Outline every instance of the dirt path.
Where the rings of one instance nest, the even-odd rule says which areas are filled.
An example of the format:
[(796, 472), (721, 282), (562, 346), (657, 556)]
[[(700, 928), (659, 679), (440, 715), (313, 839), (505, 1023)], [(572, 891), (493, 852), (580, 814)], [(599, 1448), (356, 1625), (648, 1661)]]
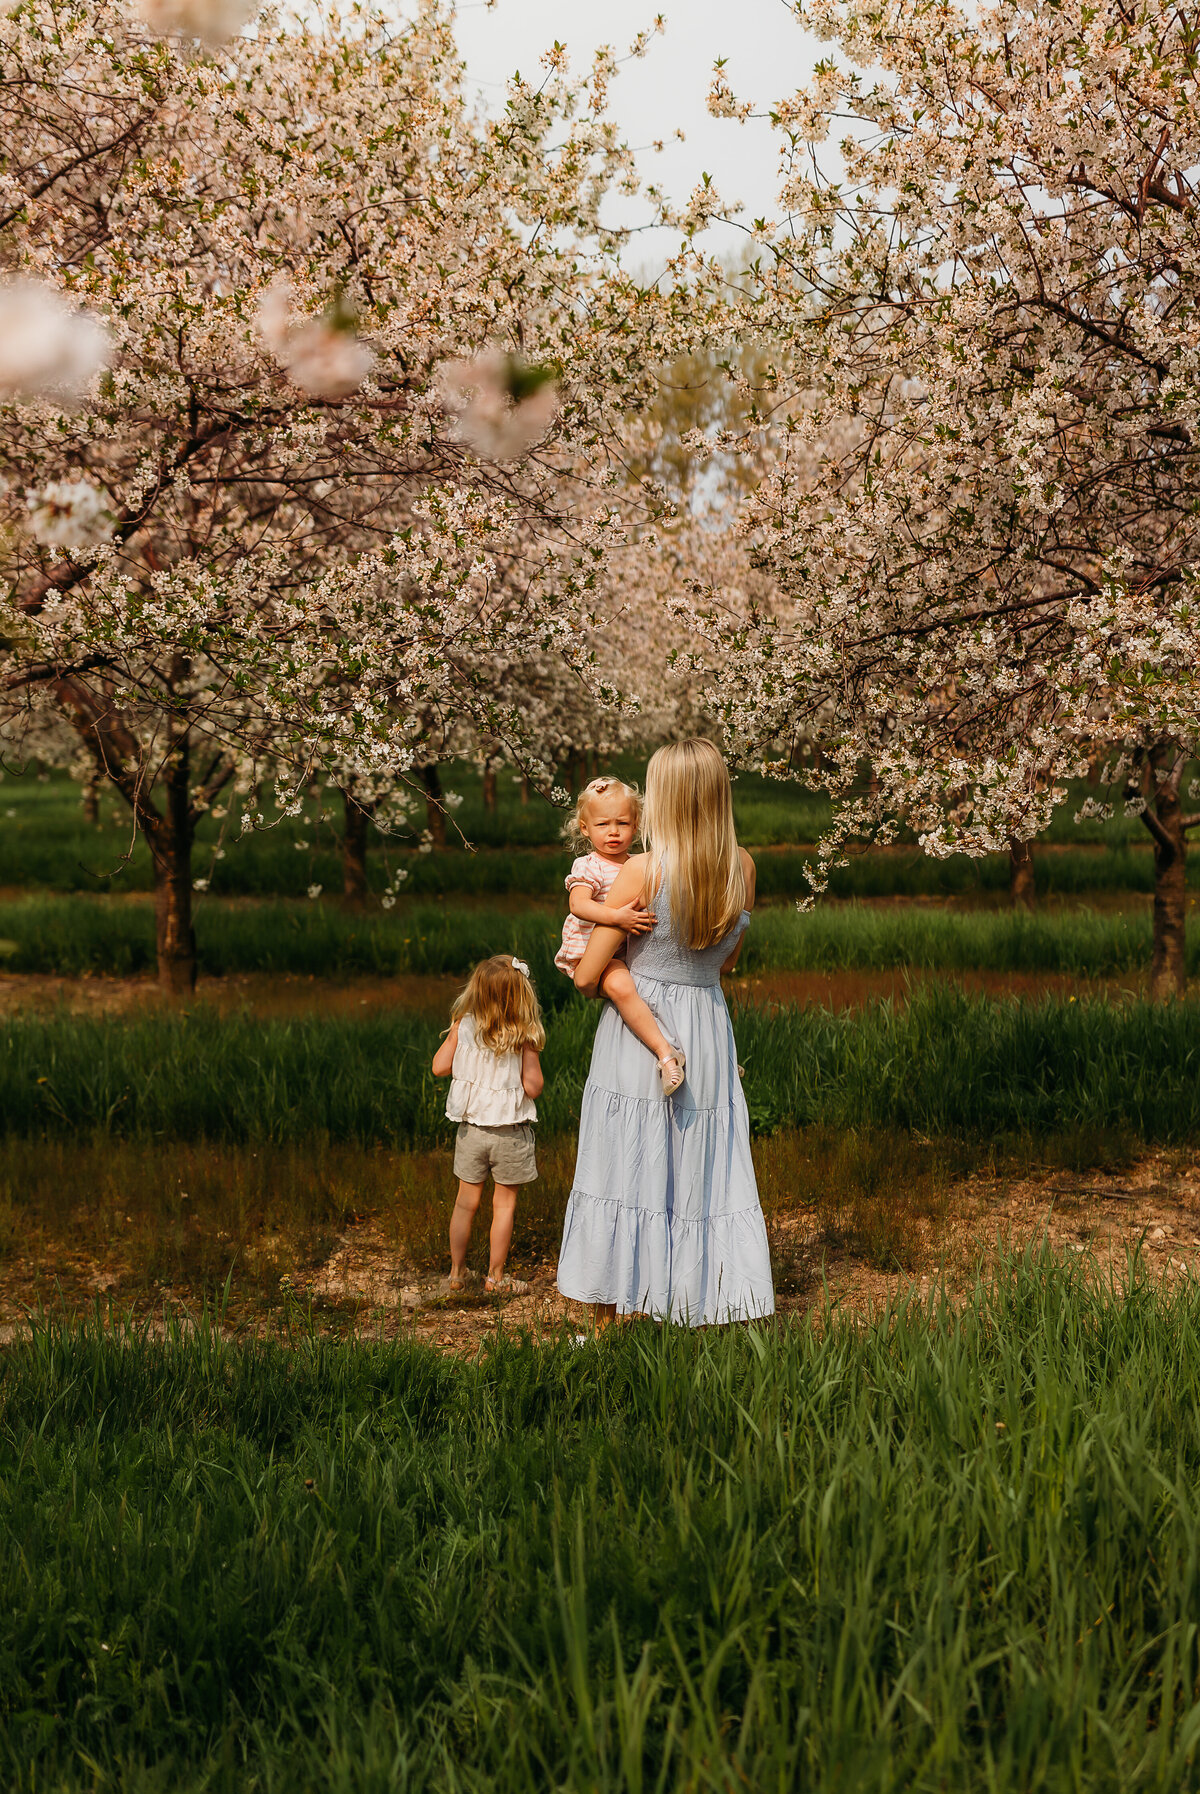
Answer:
[[(1170, 1283), (1200, 1274), (1200, 1156), (1151, 1152), (1120, 1171), (1075, 1174), (1051, 1169), (1013, 1180), (973, 1176), (950, 1189), (943, 1224), (918, 1264), (905, 1271), (883, 1271), (837, 1246), (806, 1209), (774, 1221), (780, 1314), (803, 1315), (825, 1307), (866, 1318), (906, 1292), (927, 1295), (938, 1285), (953, 1299), (964, 1296), (1000, 1255), (1047, 1245), (1066, 1262), (1087, 1253), (1098, 1274), (1122, 1280), (1135, 1253), (1151, 1277)], [(532, 1269), (529, 1294), (500, 1302), (476, 1289), (448, 1296), (436, 1277), (420, 1277), (369, 1217), (337, 1235), (323, 1261), (305, 1275), (284, 1279), (276, 1299), (232, 1301), (226, 1320), (230, 1331), (240, 1336), (273, 1329), (290, 1317), (339, 1336), (392, 1337), (405, 1332), (443, 1351), (470, 1355), (500, 1326), (552, 1338), (584, 1328), (587, 1314), (558, 1296), (549, 1260)], [(203, 1307), (202, 1292), (174, 1285), (137, 1292), (124, 1288), (119, 1257), (102, 1261), (68, 1244), (41, 1239), (28, 1255), (16, 1244), (0, 1266), (0, 1344), (27, 1331), (29, 1314), (47, 1310), (70, 1316), (129, 1315), (158, 1327), (173, 1316), (190, 1326)]]

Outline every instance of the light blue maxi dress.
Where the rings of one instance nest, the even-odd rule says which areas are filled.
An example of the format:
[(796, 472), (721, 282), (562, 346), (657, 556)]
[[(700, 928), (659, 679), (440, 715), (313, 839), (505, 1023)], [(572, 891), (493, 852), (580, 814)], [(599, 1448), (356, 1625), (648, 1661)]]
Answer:
[(604, 1004), (582, 1101), (577, 1162), (564, 1225), (557, 1280), (562, 1295), (583, 1302), (614, 1303), (621, 1313), (642, 1313), (694, 1325), (730, 1322), (773, 1313), (774, 1297), (767, 1238), (750, 1150), (749, 1127), (730, 1020), (719, 971), (751, 919), (745, 910), (725, 940), (700, 953), (685, 947), (673, 933), (666, 879), (654, 903), (658, 919), (652, 931), (629, 940), (628, 961), (637, 988), (658, 1018), (666, 1036), (686, 1053), (686, 1083), (674, 1097), (663, 1100), (654, 1056), (627, 1028), (613, 1005)]

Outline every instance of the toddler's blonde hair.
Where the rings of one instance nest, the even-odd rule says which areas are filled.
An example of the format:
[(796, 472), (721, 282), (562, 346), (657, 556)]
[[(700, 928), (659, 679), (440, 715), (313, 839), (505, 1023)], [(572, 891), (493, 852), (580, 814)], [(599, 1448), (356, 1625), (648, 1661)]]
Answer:
[(636, 828), (640, 828), (642, 812), (642, 797), (637, 786), (614, 776), (602, 775), (590, 781), (579, 793), (573, 812), (563, 828), (563, 837), (576, 853), (591, 848), (591, 843), (582, 830), (590, 801), (615, 788), (629, 798), (633, 811)]
[(452, 1006), (451, 1017), (455, 1023), (467, 1015), (473, 1019), (475, 1038), (480, 1045), (497, 1055), (517, 1051), (528, 1044), (540, 1052), (545, 1046), (545, 1033), (536, 992), (528, 974), (517, 968), (511, 955), (494, 955), (478, 964)]
[(646, 901), (651, 902), (661, 886), (664, 868), (670, 869), (670, 907), (677, 934), (693, 950), (704, 950), (725, 938), (737, 921), (746, 899), (745, 877), (736, 839), (729, 772), (720, 753), (709, 740), (697, 738), (669, 744), (659, 749), (648, 763), (643, 838), (648, 851)]

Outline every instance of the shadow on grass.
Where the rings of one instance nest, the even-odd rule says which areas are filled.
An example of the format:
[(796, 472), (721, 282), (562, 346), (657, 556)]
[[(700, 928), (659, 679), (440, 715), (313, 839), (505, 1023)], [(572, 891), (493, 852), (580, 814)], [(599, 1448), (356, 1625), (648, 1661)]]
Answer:
[[(84, 1141), (9, 1139), (0, 1166), (0, 1277), (9, 1306), (52, 1298), (74, 1308), (91, 1304), (98, 1294), (139, 1302), (168, 1290), (192, 1302), (210, 1297), (230, 1279), (235, 1301), (259, 1311), (274, 1309), (322, 1267), (347, 1236), (369, 1235), (399, 1281), (442, 1271), (446, 1264), (446, 1230), (455, 1188), (449, 1151), (375, 1151), (327, 1142), (247, 1148), (214, 1143), (130, 1142), (97, 1135)], [(958, 1183), (973, 1174), (1020, 1178), (1037, 1168), (1078, 1172), (1126, 1166), (1143, 1148), (1119, 1131), (1084, 1127), (1045, 1138), (923, 1139), (897, 1130), (813, 1128), (777, 1131), (754, 1141), (754, 1155), (779, 1294), (807, 1290), (822, 1259), (851, 1259), (883, 1272), (915, 1272), (936, 1257)], [(520, 1193), (511, 1262), (518, 1275), (553, 1268), (574, 1168), (575, 1140), (559, 1135), (539, 1142), (539, 1179)], [(472, 1245), (471, 1263), (485, 1269), (491, 1204), (485, 1196)]]

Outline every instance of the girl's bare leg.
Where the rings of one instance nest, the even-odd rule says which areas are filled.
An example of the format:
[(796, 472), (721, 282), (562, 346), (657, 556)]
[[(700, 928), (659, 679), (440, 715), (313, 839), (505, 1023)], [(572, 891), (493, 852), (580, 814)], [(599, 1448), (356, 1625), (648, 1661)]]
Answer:
[(602, 1331), (615, 1321), (616, 1315), (616, 1304), (610, 1304), (592, 1303), (592, 1332), (597, 1333)]
[(623, 962), (615, 961), (609, 964), (602, 975), (599, 984), (599, 992), (614, 1004), (627, 1027), (660, 1060), (673, 1054), (675, 1047), (666, 1038), (649, 1006), (639, 994), (628, 967)]
[(461, 1281), (470, 1240), (473, 1221), (481, 1200), (483, 1184), (469, 1184), (460, 1180), (458, 1194), (451, 1218), (449, 1229), (449, 1240), (451, 1259), (450, 1282), (455, 1283)]
[(492, 1226), (490, 1232), (490, 1254), (488, 1276), (489, 1280), (495, 1280), (503, 1275), (513, 1232), (517, 1191), (515, 1187), (498, 1184), (494, 1185)]

